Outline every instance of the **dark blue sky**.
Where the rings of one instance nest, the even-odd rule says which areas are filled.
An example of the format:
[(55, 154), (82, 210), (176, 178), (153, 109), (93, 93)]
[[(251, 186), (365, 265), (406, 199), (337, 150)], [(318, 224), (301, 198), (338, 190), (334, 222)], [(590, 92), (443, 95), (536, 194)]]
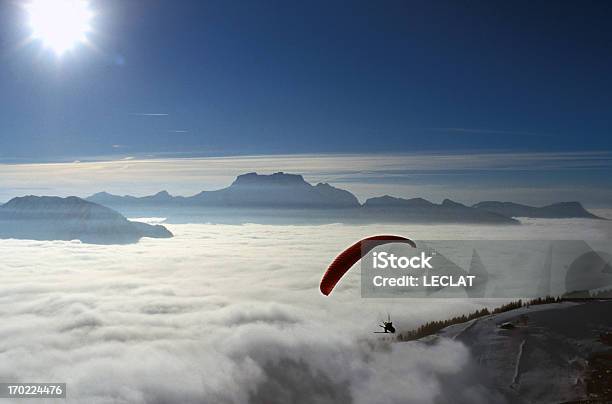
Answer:
[[(116, 154), (179, 153), (206, 155), (354, 152), (475, 151), (486, 150), (555, 151), (612, 150), (612, 2), (370, 1), (222, 1), (100, 0), (92, 3), (97, 13), (92, 41), (97, 49), (81, 48), (60, 58), (41, 51), (40, 44), (18, 45), (28, 36), (25, 14), (14, 2), (0, 2), (0, 160), (37, 161)], [(168, 114), (148, 117), (141, 113)]]

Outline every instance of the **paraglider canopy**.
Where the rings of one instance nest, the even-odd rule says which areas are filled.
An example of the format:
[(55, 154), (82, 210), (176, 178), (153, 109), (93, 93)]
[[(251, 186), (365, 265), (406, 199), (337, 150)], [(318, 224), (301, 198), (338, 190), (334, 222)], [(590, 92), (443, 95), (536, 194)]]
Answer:
[(402, 236), (388, 235), (379, 235), (362, 239), (346, 249), (337, 256), (327, 269), (320, 283), (320, 291), (326, 296), (330, 294), (343, 275), (357, 262), (364, 256), (377, 246), (392, 243), (405, 243), (410, 245), (416, 249), (416, 244), (411, 240)]

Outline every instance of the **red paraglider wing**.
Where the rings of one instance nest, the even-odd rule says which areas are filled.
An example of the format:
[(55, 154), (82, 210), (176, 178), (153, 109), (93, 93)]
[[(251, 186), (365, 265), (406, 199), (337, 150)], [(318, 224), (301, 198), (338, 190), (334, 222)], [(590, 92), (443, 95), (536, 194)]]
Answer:
[[(402, 243), (407, 243), (416, 249), (416, 244), (411, 240), (405, 237), (390, 235), (380, 235), (366, 238), (361, 240), (349, 247), (336, 257), (330, 265), (324, 275), (320, 283), (320, 290), (325, 296), (329, 295), (343, 275), (358, 261), (365, 255), (374, 248), (380, 245), (397, 242)], [(363, 242), (368, 243), (362, 248)]]

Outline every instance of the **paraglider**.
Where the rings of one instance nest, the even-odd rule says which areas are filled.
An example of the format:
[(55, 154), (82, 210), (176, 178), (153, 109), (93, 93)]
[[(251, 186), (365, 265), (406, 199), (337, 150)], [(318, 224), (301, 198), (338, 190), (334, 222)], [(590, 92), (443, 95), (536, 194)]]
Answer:
[(373, 249), (378, 246), (390, 243), (405, 243), (416, 249), (416, 244), (411, 240), (405, 237), (390, 235), (379, 235), (365, 238), (350, 246), (337, 256), (327, 269), (320, 283), (320, 290), (323, 295), (329, 295), (342, 277), (352, 266)]
[(396, 331), (394, 326), (390, 319), (390, 315), (388, 315), (387, 321), (383, 321), (383, 324), (379, 324), (379, 327), (383, 328), (383, 331), (381, 332), (374, 332), (377, 333), (390, 333), (394, 334), (395, 332)]

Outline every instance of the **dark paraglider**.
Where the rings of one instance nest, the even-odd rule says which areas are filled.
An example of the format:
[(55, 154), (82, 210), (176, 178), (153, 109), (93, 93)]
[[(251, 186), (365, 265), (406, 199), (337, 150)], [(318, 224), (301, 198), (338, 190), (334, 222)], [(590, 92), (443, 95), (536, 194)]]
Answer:
[(390, 333), (394, 334), (395, 332), (396, 331), (394, 326), (390, 319), (390, 315), (388, 315), (387, 321), (383, 321), (383, 324), (378, 325), (384, 330), (384, 333)]

